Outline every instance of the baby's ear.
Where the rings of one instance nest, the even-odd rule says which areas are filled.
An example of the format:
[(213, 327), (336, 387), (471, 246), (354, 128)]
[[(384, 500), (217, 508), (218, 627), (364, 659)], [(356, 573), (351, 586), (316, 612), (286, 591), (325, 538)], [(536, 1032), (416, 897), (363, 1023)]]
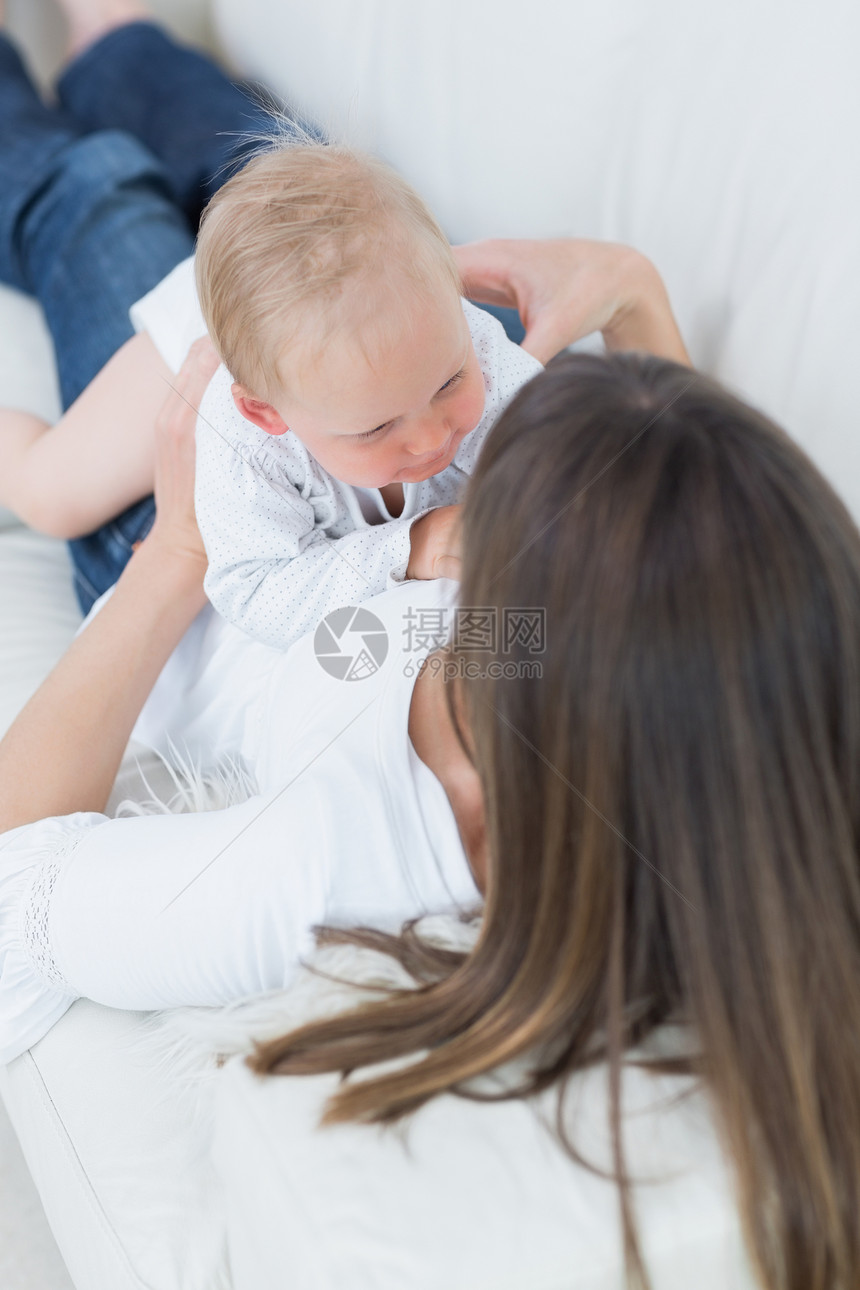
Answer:
[(232, 393), (235, 404), (242, 417), (250, 421), (270, 435), (282, 435), (287, 432), (289, 428), (280, 415), (272, 405), (251, 395), (247, 389), (238, 383), (233, 383), (232, 388)]

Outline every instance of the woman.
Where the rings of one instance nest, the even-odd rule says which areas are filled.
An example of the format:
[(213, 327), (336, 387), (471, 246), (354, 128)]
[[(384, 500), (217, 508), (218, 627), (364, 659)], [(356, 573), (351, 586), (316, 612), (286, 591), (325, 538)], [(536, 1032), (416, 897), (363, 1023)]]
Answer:
[[(659, 1226), (660, 1200), (627, 1171), (626, 1087), (637, 1071), (689, 1073), (704, 1083), (714, 1120), (698, 1149), (706, 1157), (717, 1134), (735, 1177), (738, 1210), (755, 1276), (769, 1290), (852, 1286), (860, 1271), (856, 1216), (860, 1178), (860, 1085), (850, 1037), (860, 1020), (860, 886), (857, 869), (860, 733), (860, 538), (841, 504), (797, 449), (765, 419), (685, 368), (651, 359), (565, 357), (520, 393), (490, 437), (465, 504), (462, 607), (545, 609), (545, 651), (521, 633), (487, 656), (465, 638), (447, 657), (452, 683), (430, 665), (404, 687), (402, 666), (389, 676), (388, 732), (408, 730), (417, 763), (405, 778), (396, 757), (378, 771), (368, 744), (364, 796), (352, 798), (343, 760), (326, 779), (325, 758), (344, 730), (317, 704), (318, 727), (295, 693), (278, 709), (267, 686), (260, 701), (265, 791), (248, 815), (197, 816), (137, 821), (61, 815), (102, 809), (125, 739), (148, 687), (201, 604), (202, 560), (190, 511), (188, 441), (165, 425), (157, 523), (103, 608), (0, 745), (4, 960), (17, 985), (2, 1013), (21, 1045), (45, 1029), (89, 976), (103, 1001), (128, 1006), (204, 1001), (278, 984), (298, 934), (282, 880), (298, 820), (286, 813), (260, 859), (261, 826), (289, 767), (290, 703), (297, 704), (304, 766), (323, 766), (310, 795), (319, 823), (345, 812), (358, 859), (420, 847), (425, 874), (444, 851), (447, 892), (463, 908), (481, 887), (487, 898), (479, 939), (467, 955), (441, 954), (412, 937), (357, 936), (403, 960), (424, 985), (263, 1047), (256, 1066), (286, 1075), (357, 1071), (355, 1078), (323, 1081), (327, 1121), (424, 1119), (448, 1092), (513, 1099), (578, 1090), (592, 1068), (607, 1075), (611, 1175), (617, 1182), (630, 1275), (649, 1273), (652, 1245), (636, 1214)], [(499, 1273), (492, 1241), (543, 1211), (542, 1176), (559, 1167), (537, 1124), (519, 1166), (529, 1183), (520, 1210), (495, 1210), (496, 1193), (469, 1195), (463, 1266), (482, 1267), (494, 1284), (534, 1284), (548, 1258), (561, 1285), (593, 1274), (560, 1209), (541, 1230), (551, 1249), (526, 1247)], [(296, 1142), (296, 1184), (311, 1214), (289, 1257), (323, 1276), (327, 1263), (311, 1238), (340, 1182), (322, 1175), (334, 1139), (324, 1134), (318, 1155)], [(464, 1212), (459, 1179), (423, 1194), (420, 1169), (409, 1181), (430, 1202), (442, 1267), (449, 1216)], [(594, 1178), (576, 1162), (580, 1139), (562, 1102), (557, 1123), (573, 1193), (590, 1196)], [(367, 1129), (364, 1149), (351, 1137), (346, 1185), (372, 1173), (384, 1141)], [(495, 1160), (494, 1148), (471, 1111), (460, 1119), (464, 1158)], [(659, 1139), (668, 1112), (650, 1105), (644, 1126)], [(296, 1088), (306, 1116), (324, 1110), (318, 1086), (306, 1097)], [(339, 903), (327, 889), (338, 924), (363, 902)], [(199, 353), (184, 394), (207, 376)], [(252, 943), (263, 966), (239, 971)], [(373, 846), (361, 852), (362, 822), (374, 829)], [(243, 881), (268, 895), (249, 902)]]
[[(325, 1121), (394, 1121), (446, 1091), (468, 1093), (473, 1076), (530, 1057), (508, 1098), (565, 1087), (597, 1060), (607, 1062), (615, 1155), (631, 1270), (642, 1274), (620, 1130), (619, 1078), (633, 1051), (653, 1071), (687, 1071), (704, 1079), (736, 1176), (740, 1212), (755, 1270), (768, 1288), (853, 1286), (860, 1275), (860, 1079), (851, 1036), (860, 1022), (858, 835), (860, 809), (860, 537), (841, 504), (800, 453), (761, 418), (707, 384), (658, 363), (596, 363), (570, 358), (533, 382), (506, 412), (478, 466), (465, 510), (463, 601), (499, 607), (528, 597), (547, 606), (547, 661), (540, 683), (465, 679), (455, 687), (456, 708), (481, 782), (487, 833), (486, 907), (479, 941), (458, 963), (429, 949), (418, 957), (407, 938), (373, 938), (376, 945), (416, 966), (425, 988), (301, 1030), (261, 1050), (256, 1068), (286, 1074), (357, 1071), (362, 1077), (330, 1086)], [(659, 1055), (661, 1030), (683, 1022), (688, 1036), (668, 1061)], [(534, 498), (547, 489), (546, 505), (530, 515), (519, 489), (534, 469)], [(395, 1057), (410, 1059), (402, 1068), (376, 1075), (361, 1068)]]
[[(480, 780), (486, 832), (485, 912), (475, 948), (459, 958), (404, 937), (356, 936), (404, 963), (423, 987), (307, 1027), (259, 1050), (255, 1069), (291, 1076), (354, 1071), (302, 1095), (302, 1123), (394, 1122), (448, 1093), (515, 1100), (555, 1090), (558, 1135), (574, 1161), (583, 1136), (564, 1137), (589, 1067), (604, 1064), (629, 1271), (635, 1284), (648, 1284), (636, 1211), (660, 1219), (659, 1207), (626, 1174), (624, 1138), (640, 1135), (635, 1116), (622, 1124), (622, 1098), (639, 1062), (650, 1072), (687, 1072), (703, 1081), (736, 1181), (738, 1206), (753, 1269), (768, 1290), (854, 1286), (860, 1275), (860, 1075), (851, 1037), (860, 1021), (860, 874), (860, 537), (841, 503), (800, 453), (765, 420), (704, 381), (657, 362), (567, 359), (528, 385), (501, 420), (475, 473), (465, 509), (462, 602), (500, 608), (529, 599), (547, 607), (547, 652), (541, 680), (498, 681), (479, 674), (456, 681), (450, 701)], [(290, 1182), (301, 1178), (312, 1220), (330, 1148), (319, 1163), (291, 1136)], [(674, 1279), (685, 1258), (678, 1245), (658, 1262), (661, 1284), (720, 1284), (692, 1253), (685, 1280)], [(325, 1196), (336, 1216), (356, 1162), (369, 1177), (386, 1166), (385, 1148), (370, 1137), (365, 1151)], [(471, 1178), (466, 1150), (452, 1160), (446, 1211), (462, 1203)], [(511, 1209), (494, 1222), (490, 1197), (474, 1203), (501, 1246)], [(475, 1151), (500, 1165), (506, 1141), (487, 1145), (475, 1113)], [(568, 1270), (545, 1283), (577, 1285), (573, 1249)], [(496, 1071), (496, 1088), (474, 1081)], [(536, 1271), (518, 1284), (545, 1284)]]

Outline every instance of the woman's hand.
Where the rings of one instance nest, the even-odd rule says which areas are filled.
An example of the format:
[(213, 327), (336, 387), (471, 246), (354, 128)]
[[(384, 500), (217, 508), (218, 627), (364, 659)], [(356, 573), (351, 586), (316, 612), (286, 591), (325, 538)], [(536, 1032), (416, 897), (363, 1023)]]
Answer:
[(545, 363), (570, 344), (594, 331), (601, 331), (608, 349), (639, 349), (689, 365), (690, 361), (673, 315), (664, 284), (653, 264), (645, 256), (622, 244), (571, 238), (547, 240), (490, 239), (457, 247), (453, 249), (467, 295), (481, 302), (517, 308), (526, 330), (523, 348)]
[(205, 570), (206, 558), (194, 510), (195, 431), (199, 405), (220, 361), (208, 337), (204, 337), (192, 346), (162, 406), (155, 423), (155, 482), (156, 518), (147, 543), (200, 562)]
[(0, 744), (0, 832), (50, 815), (103, 810), (134, 723), (161, 669), (206, 600), (203, 585), (206, 560), (194, 514), (194, 435), (198, 405), (219, 361), (207, 341), (193, 346), (153, 427), (156, 438), (156, 519), (151, 531), (133, 555), (110, 597), (84, 628), (20, 714)]

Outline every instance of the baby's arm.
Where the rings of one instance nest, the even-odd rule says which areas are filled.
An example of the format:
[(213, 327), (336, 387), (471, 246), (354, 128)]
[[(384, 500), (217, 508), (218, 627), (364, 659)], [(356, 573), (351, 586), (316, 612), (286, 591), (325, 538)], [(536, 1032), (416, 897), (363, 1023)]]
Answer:
[(282, 514), (278, 528), (282, 553), (278, 557), (238, 559), (231, 563), (210, 562), (205, 582), (205, 590), (216, 610), (256, 640), (284, 649), (317, 626), (332, 610), (360, 603), (386, 589), (390, 578), (404, 575), (410, 552), (409, 532), (412, 521), (394, 520), (332, 539), (319, 529), (311, 529), (304, 538), (297, 539), (288, 516)]
[[(206, 418), (212, 407), (204, 405), (197, 436), (196, 514), (209, 559), (205, 588), (217, 611), (253, 638), (282, 649), (316, 627), (327, 614), (338, 608), (358, 604), (405, 577), (430, 577), (452, 572), (449, 567), (432, 568), (440, 555), (453, 553), (453, 518), (459, 507), (442, 508), (407, 519), (397, 519), (332, 537), (324, 525), (325, 499), (316, 498), (316, 508), (304, 494), (308, 489), (291, 484), (283, 464), (231, 441)], [(422, 535), (413, 548), (412, 533)]]
[(16, 411), (0, 411), (3, 469), (0, 473), (0, 501), (33, 528), (57, 537), (72, 538), (88, 533), (152, 491), (154, 472), (154, 423), (174, 377), (146, 332), (133, 337), (118, 351), (54, 427), (31, 415)]

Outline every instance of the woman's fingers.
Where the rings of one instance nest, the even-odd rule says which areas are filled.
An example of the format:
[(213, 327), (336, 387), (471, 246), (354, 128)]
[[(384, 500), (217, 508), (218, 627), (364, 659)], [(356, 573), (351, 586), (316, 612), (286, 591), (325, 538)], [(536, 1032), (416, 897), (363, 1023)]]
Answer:
[(645, 281), (658, 274), (646, 258), (629, 247), (616, 243), (574, 238), (540, 240), (494, 239), (453, 248), (467, 294), (486, 303), (513, 305), (518, 309), (526, 332), (522, 347), (544, 363), (565, 347), (594, 332), (603, 331), (606, 339), (614, 339), (619, 326), (638, 305)]
[(155, 433), (156, 448), (155, 465), (156, 535), (174, 545), (199, 553), (203, 551), (194, 511), (195, 430), (200, 402), (221, 360), (207, 337), (196, 342), (191, 348), (167, 395), (156, 420)]
[(523, 243), (499, 239), (487, 239), (451, 247), (462, 281), (464, 295), (485, 304), (516, 308), (519, 302), (511, 280), (511, 254), (516, 262), (522, 254)]
[(156, 421), (156, 434), (193, 435), (195, 427), (199, 403), (220, 361), (208, 336), (197, 340), (191, 347), (167, 394)]

